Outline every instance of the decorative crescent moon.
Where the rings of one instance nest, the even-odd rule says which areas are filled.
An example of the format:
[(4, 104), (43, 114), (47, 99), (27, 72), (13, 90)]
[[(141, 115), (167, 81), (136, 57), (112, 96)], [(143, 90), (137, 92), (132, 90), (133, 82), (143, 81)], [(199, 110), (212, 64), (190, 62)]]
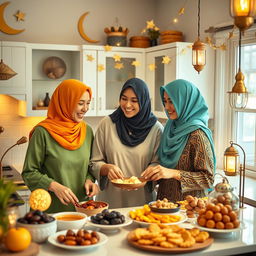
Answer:
[(83, 22), (85, 18), (89, 13), (90, 12), (88, 12), (84, 13), (79, 19), (78, 24), (78, 30), (82, 38), (91, 43), (96, 43), (100, 41), (97, 40), (93, 40), (88, 37), (83, 30)]
[(24, 31), (25, 29), (20, 30), (14, 29), (7, 25), (7, 24), (4, 19), (4, 11), (5, 7), (11, 2), (6, 2), (1, 5), (0, 6), (0, 31), (2, 31), (4, 33), (12, 35), (20, 33)]

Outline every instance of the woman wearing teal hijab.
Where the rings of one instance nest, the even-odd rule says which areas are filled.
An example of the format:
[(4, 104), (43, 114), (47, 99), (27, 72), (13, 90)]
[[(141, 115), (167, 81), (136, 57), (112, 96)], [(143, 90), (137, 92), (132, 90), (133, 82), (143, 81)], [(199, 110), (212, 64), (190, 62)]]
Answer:
[(168, 120), (165, 126), (158, 152), (160, 161), (160, 165), (149, 167), (142, 173), (142, 176), (149, 180), (158, 181), (159, 185), (157, 198), (160, 199), (166, 198), (174, 202), (185, 199), (186, 195), (190, 195), (198, 197), (204, 197), (208, 189), (212, 187), (214, 179), (213, 180), (216, 164), (212, 134), (207, 125), (208, 121), (208, 108), (203, 97), (197, 87), (185, 80), (178, 79), (160, 88), (160, 93)]

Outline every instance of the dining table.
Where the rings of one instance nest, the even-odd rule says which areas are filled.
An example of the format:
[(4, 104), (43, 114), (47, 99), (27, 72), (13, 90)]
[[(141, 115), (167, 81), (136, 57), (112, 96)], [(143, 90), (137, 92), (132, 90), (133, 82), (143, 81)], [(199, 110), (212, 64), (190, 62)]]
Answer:
[[(213, 242), (208, 247), (195, 251), (179, 253), (168, 252), (168, 255), (181, 255), (194, 256), (199, 255), (212, 256), (216, 255), (220, 256), (231, 255), (242, 255), (246, 253), (253, 253), (250, 255), (256, 255), (256, 208), (245, 204), (245, 207), (239, 210), (241, 224), (239, 229), (234, 232), (223, 233), (221, 232), (208, 232), (213, 239)], [(96, 228), (88, 222), (85, 224), (84, 228), (88, 230), (95, 230), (107, 235), (107, 242), (101, 245), (91, 248), (76, 250), (61, 248), (48, 242), (41, 244), (38, 256), (55, 256), (59, 255), (66, 256), (74, 255), (105, 256), (129, 256), (152, 255), (166, 255), (166, 253), (151, 251), (146, 250), (132, 246), (128, 241), (127, 237), (129, 232), (141, 226), (139, 224), (133, 221), (130, 225), (121, 227), (121, 228), (112, 230), (108, 229), (104, 230)], [(184, 223), (179, 224), (185, 228), (192, 228), (196, 226), (195, 220), (186, 219)], [(130, 211), (141, 207), (130, 207), (128, 208), (124, 208), (112, 209), (120, 212), (128, 217)]]

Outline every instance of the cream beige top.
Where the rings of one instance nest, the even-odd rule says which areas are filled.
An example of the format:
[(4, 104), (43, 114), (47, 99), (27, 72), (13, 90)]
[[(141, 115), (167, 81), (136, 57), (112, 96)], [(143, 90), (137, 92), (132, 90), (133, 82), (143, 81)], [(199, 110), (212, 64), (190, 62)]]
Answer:
[(142, 172), (150, 165), (157, 165), (158, 163), (157, 149), (158, 149), (163, 128), (160, 122), (157, 121), (155, 125), (152, 128), (145, 140), (140, 144), (134, 147), (130, 147), (123, 144), (120, 140), (116, 130), (116, 125), (111, 120), (109, 116), (102, 119), (96, 132), (92, 150), (91, 165), (91, 172), (98, 181), (101, 189), (100, 193), (96, 196), (96, 200), (102, 200), (107, 202), (110, 204), (110, 208), (129, 207), (142, 205), (155, 199), (155, 192), (153, 188), (152, 182), (148, 182), (144, 188), (141, 188), (135, 191), (128, 191), (122, 190), (113, 186), (106, 176), (100, 176), (100, 170), (102, 165), (107, 163), (117, 165), (122, 171), (125, 177), (135, 176), (140, 177)]

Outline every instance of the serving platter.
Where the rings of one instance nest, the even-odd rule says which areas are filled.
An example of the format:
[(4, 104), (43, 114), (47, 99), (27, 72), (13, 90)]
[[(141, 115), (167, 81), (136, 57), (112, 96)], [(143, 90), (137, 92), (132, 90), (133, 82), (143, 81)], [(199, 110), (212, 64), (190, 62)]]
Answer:
[(128, 243), (134, 247), (139, 248), (139, 249), (153, 252), (168, 253), (184, 253), (191, 252), (204, 249), (208, 247), (212, 244), (214, 239), (210, 237), (202, 243), (195, 243), (192, 247), (186, 248), (175, 247), (173, 248), (166, 248), (158, 246), (150, 245), (142, 245), (137, 242), (132, 240), (132, 231), (128, 233), (127, 237)]
[[(92, 248), (96, 248), (101, 246), (105, 244), (108, 240), (108, 238), (105, 234), (98, 232), (97, 232), (100, 238), (99, 242), (95, 244), (87, 245), (66, 245), (61, 243), (57, 241), (57, 237), (60, 235), (65, 235), (67, 232), (67, 230), (62, 230), (64, 231), (60, 231), (48, 237), (48, 242), (57, 247), (58, 247), (70, 250), (91, 250)], [(76, 233), (79, 230), (77, 229), (72, 230)], [(87, 230), (90, 232), (91, 232), (91, 230)]]
[[(132, 184), (122, 183), (115, 182), (115, 180), (111, 180), (111, 182), (115, 187), (127, 190), (131, 190), (138, 189), (144, 187), (147, 181), (148, 180), (146, 180), (143, 178), (137, 178), (139, 179), (141, 183)], [(125, 179), (127, 179), (126, 177)]]
[(89, 217), (88, 222), (87, 224), (94, 227), (99, 228), (102, 232), (107, 233), (120, 231), (118, 230), (121, 228), (129, 225), (134, 221), (128, 217), (126, 217), (125, 220), (125, 222), (121, 224), (113, 225), (105, 225), (93, 223)]
[[(188, 219), (186, 215), (182, 213), (176, 213), (178, 214), (174, 214), (181, 217), (182, 218), (178, 221), (177, 222), (163, 223), (161, 224), (170, 225), (177, 225), (182, 223), (186, 221), (188, 220), (186, 219)], [(151, 224), (152, 224), (154, 223), (140, 221), (136, 220), (133, 219), (133, 222), (138, 224), (142, 227), (147, 227)]]

